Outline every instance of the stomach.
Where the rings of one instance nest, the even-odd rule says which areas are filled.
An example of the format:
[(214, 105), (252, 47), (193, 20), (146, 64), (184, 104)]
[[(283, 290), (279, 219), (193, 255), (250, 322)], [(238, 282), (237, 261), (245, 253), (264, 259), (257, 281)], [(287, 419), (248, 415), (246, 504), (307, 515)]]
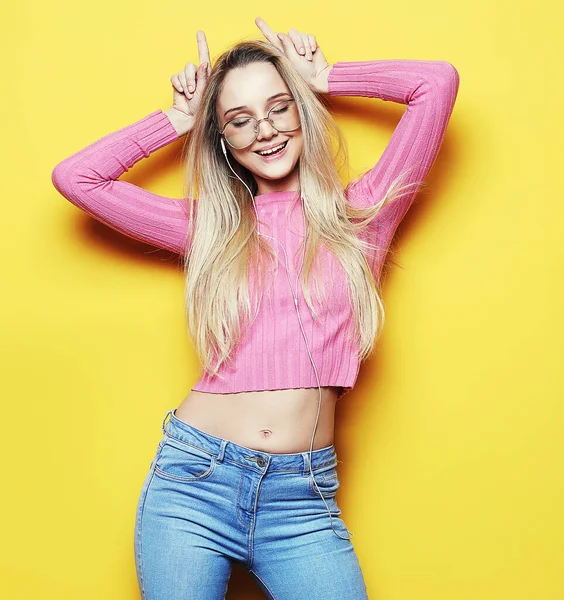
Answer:
[[(292, 453), (309, 451), (318, 409), (319, 395), (319, 388), (302, 388), (298, 389), (271, 390), (223, 394), (203, 392), (192, 390), (174, 411), (175, 417), (209, 434), (225, 439), (254, 450), (273, 453)], [(313, 451), (333, 444), (334, 432), (335, 409), (341, 387), (321, 387), (321, 407), (314, 440)]]

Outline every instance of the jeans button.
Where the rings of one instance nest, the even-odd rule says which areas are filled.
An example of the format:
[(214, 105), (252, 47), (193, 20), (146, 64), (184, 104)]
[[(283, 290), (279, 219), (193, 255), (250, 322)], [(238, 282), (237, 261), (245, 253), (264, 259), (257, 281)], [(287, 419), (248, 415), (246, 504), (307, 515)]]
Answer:
[(265, 459), (261, 456), (260, 455), (257, 459), (257, 463), (260, 468), (264, 467), (266, 463)]

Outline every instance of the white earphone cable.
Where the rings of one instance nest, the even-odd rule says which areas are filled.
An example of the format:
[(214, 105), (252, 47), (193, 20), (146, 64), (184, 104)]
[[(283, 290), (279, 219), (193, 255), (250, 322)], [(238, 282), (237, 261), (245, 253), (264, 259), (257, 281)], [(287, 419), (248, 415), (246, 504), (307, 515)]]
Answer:
[(282, 243), (275, 237), (261, 233), (259, 227), (259, 218), (254, 196), (245, 182), (239, 177), (230, 164), (223, 139), (221, 139), (222, 150), (225, 156), (228, 165), (231, 170), (247, 189), (251, 197), (257, 220), (257, 234), (275, 240), (283, 250), (285, 259), (284, 264), (291, 293), (293, 298), (297, 316), (310, 360), (313, 367), (317, 382), (319, 392), (318, 407), (309, 450), (309, 469), (311, 478), (317, 490), (325, 505), (330, 518), (331, 526), (334, 533), (341, 539), (349, 540), (355, 535), (347, 530), (349, 537), (343, 537), (336, 531), (333, 525), (333, 516), (329, 507), (315, 479), (312, 467), (312, 456), (314, 440), (320, 414), (322, 399), (322, 394), (318, 372), (311, 354), (307, 338), (299, 312), (299, 303), (298, 299), (299, 279), (305, 260), (305, 255), (307, 234), (306, 227), (305, 212), (302, 199), (302, 209), (304, 238), (303, 249), (301, 264), (296, 277), (296, 292), (294, 293), (290, 277), (288, 259), (286, 251)]

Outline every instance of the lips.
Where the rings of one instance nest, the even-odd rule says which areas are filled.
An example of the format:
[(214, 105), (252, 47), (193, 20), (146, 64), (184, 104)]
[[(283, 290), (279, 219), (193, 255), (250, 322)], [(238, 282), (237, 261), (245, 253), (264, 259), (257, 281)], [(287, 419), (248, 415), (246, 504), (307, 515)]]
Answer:
[[(271, 156), (275, 156), (281, 152), (285, 149), (288, 142), (288, 139), (286, 141), (275, 145), (268, 148), (264, 148), (259, 151), (254, 151), (260, 156), (265, 158)], [(264, 151), (269, 151), (265, 154), (261, 154), (261, 152), (266, 152)]]

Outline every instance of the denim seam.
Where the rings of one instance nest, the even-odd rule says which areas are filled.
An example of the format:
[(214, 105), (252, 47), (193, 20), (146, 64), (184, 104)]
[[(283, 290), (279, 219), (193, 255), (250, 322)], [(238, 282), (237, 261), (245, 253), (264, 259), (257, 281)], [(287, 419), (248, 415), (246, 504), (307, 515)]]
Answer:
[[(337, 489), (333, 492), (326, 492), (321, 488), (322, 493), (324, 498), (329, 499), (334, 498), (336, 495), (340, 486), (339, 480), (336, 474), (331, 475), (316, 477), (315, 480), (318, 485), (323, 484), (333, 485), (337, 484)], [(321, 496), (316, 487), (314, 486), (312, 478), (310, 477), (308, 482), (310, 491), (314, 494), (315, 497), (320, 498)]]
[(237, 503), (236, 510), (237, 519), (243, 528), (247, 527), (246, 523), (242, 521), (241, 514), (241, 504), (242, 492), (244, 477), (244, 472), (240, 472), (240, 479), (239, 483)]
[(252, 515), (247, 538), (247, 552), (248, 556), (247, 565), (249, 569), (251, 568), (253, 563), (254, 557), (253, 549), (254, 539), (254, 529), (256, 521), (256, 516), (253, 511), (253, 517)]
[(217, 464), (214, 457), (212, 457), (212, 461), (209, 468), (200, 475), (191, 477), (187, 477), (174, 475), (166, 472), (160, 469), (155, 465), (154, 469), (155, 469), (156, 474), (164, 479), (180, 482), (184, 482), (188, 483), (200, 481), (208, 479), (214, 472)]
[(197, 445), (191, 444), (182, 439), (172, 435), (167, 431), (167, 435), (172, 439), (173, 439), (178, 442), (189, 447), (194, 448), (203, 452), (211, 456), (214, 456), (214, 453), (207, 450)]
[[(323, 468), (323, 473), (329, 470), (337, 468), (338, 461), (332, 460), (326, 463), (318, 464), (312, 467), (313, 473), (316, 474)], [(302, 471), (304, 477), (310, 477), (311, 475), (309, 468)]]
[[(309, 470), (305, 471), (301, 468), (289, 469), (274, 469), (269, 467), (268, 471), (271, 472), (294, 473), (300, 473), (304, 472), (304, 476), (307, 476), (309, 474)], [(253, 465), (245, 463), (230, 459), (224, 456), (224, 461), (247, 468), (251, 468), (256, 472), (262, 472), (262, 470), (254, 467)], [(331, 462), (315, 465), (313, 469), (314, 471), (319, 468), (332, 466), (333, 468), (337, 464), (333, 460)]]
[(254, 555), (254, 534), (256, 523), (256, 516), (258, 505), (258, 500), (262, 483), (263, 480), (266, 474), (265, 470), (260, 477), (256, 487), (253, 508), (252, 517), (249, 535), (249, 569), (252, 567)]
[(137, 543), (139, 552), (138, 560), (139, 562), (140, 587), (143, 600), (147, 596), (145, 595), (143, 562), (142, 555), (143, 557), (142, 546), (142, 527), (144, 511), (146, 501), (151, 483), (155, 474), (154, 464), (153, 463), (152, 473), (143, 492), (143, 500), (137, 518), (136, 529), (136, 533), (138, 537)]
[(254, 570), (250, 569), (248, 570), (261, 582), (265, 589), (271, 597), (271, 600), (277, 600), (276, 597), (272, 591), (266, 583)]
[[(215, 453), (206, 449), (199, 445), (192, 444), (170, 433), (168, 429), (166, 431), (166, 435), (171, 438), (182, 444), (192, 448), (195, 448), (211, 456), (215, 456)], [(234, 460), (224, 456), (224, 461), (239, 465), (243, 467), (251, 468), (257, 472), (262, 472), (261, 470), (253, 467), (252, 465)], [(294, 469), (269, 469), (270, 472), (302, 472), (303, 468), (296, 468)], [(317, 464), (313, 467), (314, 471), (317, 469), (330, 466), (334, 466), (334, 459), (332, 459), (327, 463)]]

